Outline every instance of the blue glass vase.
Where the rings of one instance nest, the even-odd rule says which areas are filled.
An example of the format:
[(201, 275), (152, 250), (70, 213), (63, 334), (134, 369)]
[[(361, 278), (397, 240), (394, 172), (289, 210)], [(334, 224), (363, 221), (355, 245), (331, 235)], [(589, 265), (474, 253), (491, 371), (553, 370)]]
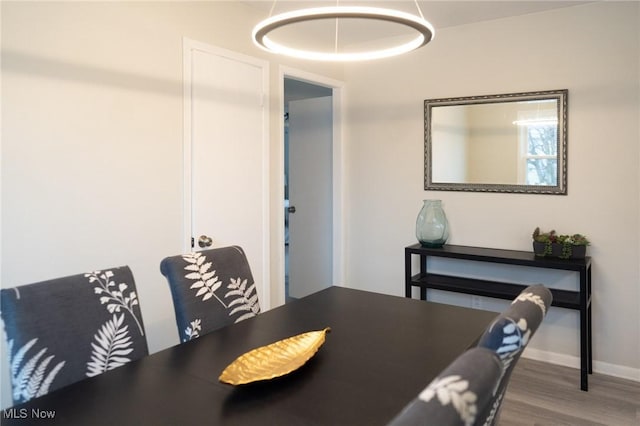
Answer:
[(435, 248), (443, 246), (447, 240), (449, 235), (449, 227), (447, 219), (440, 200), (424, 200), (424, 203), (418, 215), (416, 222), (416, 237), (422, 246)]

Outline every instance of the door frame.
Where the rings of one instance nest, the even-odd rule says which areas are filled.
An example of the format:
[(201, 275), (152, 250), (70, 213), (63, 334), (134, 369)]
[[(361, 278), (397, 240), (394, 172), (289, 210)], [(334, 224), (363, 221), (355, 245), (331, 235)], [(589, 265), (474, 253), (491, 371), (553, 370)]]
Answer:
[(344, 254), (345, 250), (343, 233), (344, 225), (344, 191), (343, 172), (344, 166), (343, 143), (344, 128), (343, 113), (344, 82), (309, 72), (285, 66), (279, 66), (279, 92), (280, 96), (279, 111), (279, 141), (278, 154), (281, 160), (281, 165), (277, 180), (277, 190), (278, 198), (281, 208), (277, 209), (276, 220), (276, 240), (278, 248), (277, 276), (278, 292), (284, 304), (285, 286), (285, 235), (284, 225), (285, 221), (284, 202), (284, 173), (285, 137), (283, 117), (285, 113), (284, 104), (284, 79), (289, 78), (316, 85), (332, 88), (333, 125), (332, 146), (332, 195), (333, 199), (332, 232), (332, 261), (333, 265), (332, 278), (332, 285), (344, 285)]
[(260, 59), (187, 38), (183, 36), (183, 182), (183, 231), (182, 252), (187, 253), (193, 251), (191, 244), (192, 232), (192, 150), (192, 94), (191, 90), (192, 78), (192, 52), (200, 51), (253, 65), (261, 69), (263, 93), (262, 106), (262, 190), (262, 234), (263, 238), (262, 251), (262, 266), (263, 276), (253, 278), (262, 281), (259, 293), (260, 304), (263, 311), (269, 310), (271, 306), (270, 235), (269, 196), (270, 192), (269, 181), (270, 172), (269, 129), (270, 110), (269, 101), (269, 61)]

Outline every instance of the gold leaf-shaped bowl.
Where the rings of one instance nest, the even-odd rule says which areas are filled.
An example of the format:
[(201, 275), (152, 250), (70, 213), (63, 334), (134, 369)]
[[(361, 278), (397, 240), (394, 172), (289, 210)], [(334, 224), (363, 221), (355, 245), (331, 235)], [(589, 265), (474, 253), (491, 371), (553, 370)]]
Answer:
[(259, 381), (268, 380), (285, 375), (301, 367), (315, 354), (325, 341), (326, 333), (330, 331), (329, 326), (323, 330), (307, 332), (284, 339), (252, 350), (241, 355), (225, 368), (218, 379), (222, 382), (234, 385), (241, 385)]

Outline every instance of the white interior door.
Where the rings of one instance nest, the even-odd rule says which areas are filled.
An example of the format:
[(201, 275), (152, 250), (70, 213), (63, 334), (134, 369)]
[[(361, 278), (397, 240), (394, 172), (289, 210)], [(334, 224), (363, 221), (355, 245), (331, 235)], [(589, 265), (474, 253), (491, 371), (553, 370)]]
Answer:
[(333, 126), (332, 99), (330, 96), (289, 102), (289, 205), (295, 208), (295, 213), (289, 213), (289, 296), (296, 298), (303, 297), (332, 285), (333, 275), (332, 246), (333, 242), (332, 144)]
[(193, 251), (208, 248), (199, 246), (200, 236), (211, 238), (211, 247), (238, 245), (244, 249), (249, 261), (263, 310), (269, 307), (269, 291), (268, 244), (269, 234), (268, 211), (268, 139), (266, 94), (268, 79), (266, 62), (190, 41), (185, 41), (185, 191), (185, 235), (187, 240), (194, 239)]

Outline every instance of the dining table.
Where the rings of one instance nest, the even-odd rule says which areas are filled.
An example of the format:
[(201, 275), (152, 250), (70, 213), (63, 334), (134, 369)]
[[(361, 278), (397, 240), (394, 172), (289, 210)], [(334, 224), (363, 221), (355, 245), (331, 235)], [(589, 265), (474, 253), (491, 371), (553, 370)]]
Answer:
[[(442, 370), (467, 349), (474, 346), (497, 313), (336, 286), (332, 286), (303, 298), (295, 300), (246, 320), (219, 329), (193, 340), (165, 349), (92, 378), (81, 381), (2, 411), (1, 425), (53, 424), (68, 425), (363, 425), (385, 425), (428, 385)], [(330, 331), (316, 353), (300, 367), (281, 377), (239, 385), (230, 385), (219, 380), (221, 372), (239, 356), (254, 349), (309, 331), (323, 330), (329, 326)]]

